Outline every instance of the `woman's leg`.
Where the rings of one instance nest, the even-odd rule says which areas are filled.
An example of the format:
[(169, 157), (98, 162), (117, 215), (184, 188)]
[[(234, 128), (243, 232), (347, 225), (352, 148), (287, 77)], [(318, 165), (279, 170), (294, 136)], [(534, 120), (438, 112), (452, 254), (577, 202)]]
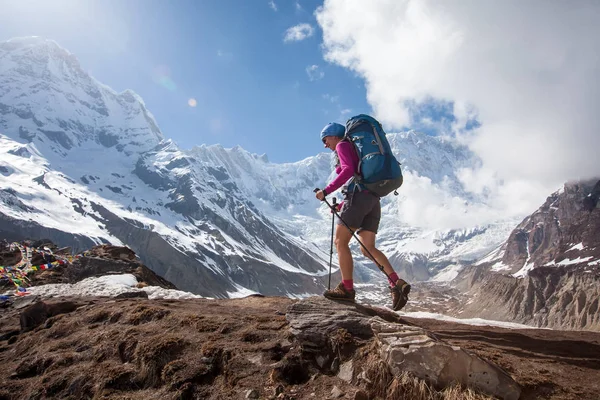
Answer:
[[(360, 246), (362, 253), (368, 258), (380, 265), (384, 267), (384, 270), (388, 276), (395, 272), (388, 259), (382, 252), (375, 247), (376, 233), (367, 230), (361, 229), (358, 234), (360, 237), (361, 241), (366, 248), (366, 249), (362, 246)], [(368, 254), (370, 253), (374, 258), (374, 259)]]
[(352, 255), (350, 250), (349, 243), (352, 237), (352, 231), (343, 225), (338, 224), (336, 228), (335, 243), (338, 255), (338, 261), (340, 266), (340, 270), (343, 280), (353, 280), (353, 262)]
[(400, 279), (392, 267), (387, 257), (375, 247), (375, 241), (376, 235), (373, 231), (361, 230), (359, 233), (361, 240), (366, 248), (366, 250), (361, 245), (361, 250), (364, 255), (384, 267), (384, 270), (387, 275), (391, 287), (392, 307), (395, 311), (398, 311), (406, 305), (411, 288), (411, 285), (402, 279)]
[(355, 292), (353, 288), (353, 262), (351, 252), (349, 247), (349, 243), (352, 236), (352, 231), (342, 225), (338, 225), (336, 229), (335, 243), (337, 249), (341, 275), (342, 275), (342, 281), (336, 288), (325, 291), (324, 296), (333, 300), (355, 301)]

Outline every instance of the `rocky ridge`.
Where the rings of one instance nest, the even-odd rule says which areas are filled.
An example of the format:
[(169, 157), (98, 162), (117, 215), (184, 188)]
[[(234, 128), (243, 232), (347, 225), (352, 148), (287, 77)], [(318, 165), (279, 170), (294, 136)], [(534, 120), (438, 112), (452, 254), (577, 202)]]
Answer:
[(571, 329), (600, 330), (600, 320), (598, 316), (598, 302), (600, 288), (600, 181), (596, 179), (566, 184), (562, 190), (552, 194), (540, 208), (516, 227), (504, 244), (478, 264), (464, 269), (456, 279), (456, 287), (466, 294), (466, 300), (451, 310), (460, 317), (478, 317), (517, 322), (542, 327), (550, 327), (558, 329)]
[[(71, 261), (64, 264), (58, 264), (47, 270), (29, 273), (25, 287), (64, 283), (76, 283), (88, 278), (117, 274), (132, 274), (141, 285), (157, 286), (167, 289), (176, 289), (175, 285), (158, 275), (141, 263), (138, 256), (130, 249), (126, 247), (107, 245), (96, 246), (79, 254), (75, 257), (71, 256), (71, 248), (59, 248), (49, 240), (43, 240), (22, 242), (19, 244), (32, 250), (29, 265), (51, 264), (67, 258)], [(8, 241), (0, 241), (0, 266), (11, 266), (18, 265), (23, 259), (23, 252), (18, 248), (10, 245)], [(13, 287), (8, 279), (0, 279), (0, 290), (6, 290)]]

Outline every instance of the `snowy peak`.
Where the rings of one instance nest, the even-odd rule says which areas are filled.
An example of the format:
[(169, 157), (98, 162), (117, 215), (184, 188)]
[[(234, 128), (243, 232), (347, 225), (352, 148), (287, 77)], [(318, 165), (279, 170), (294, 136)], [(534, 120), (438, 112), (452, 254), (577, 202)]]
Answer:
[(406, 170), (418, 173), (420, 176), (429, 178), (435, 184), (439, 184), (448, 180), (450, 190), (457, 194), (464, 194), (464, 190), (456, 175), (457, 171), (462, 168), (472, 168), (480, 163), (479, 159), (465, 146), (441, 137), (435, 137), (411, 130), (411, 131), (387, 135), (393, 152)]
[(235, 184), (242, 194), (251, 201), (260, 209), (268, 213), (288, 208), (306, 205), (312, 201), (312, 211), (306, 211), (314, 214), (315, 204), (312, 189), (317, 186), (323, 186), (330, 170), (331, 155), (324, 153), (294, 163), (274, 164), (265, 161), (265, 157), (251, 153), (238, 146), (228, 149), (218, 145), (206, 146), (196, 146), (188, 153), (190, 157), (203, 163), (215, 178), (223, 181), (228, 180)]
[[(6, 53), (10, 53), (11, 57), (15, 57), (29, 61), (30, 65), (30, 71), (42, 74), (44, 65), (48, 72), (59, 70), (69, 70), (73, 73), (84, 74), (76, 57), (65, 49), (60, 46), (53, 40), (45, 39), (41, 37), (32, 36), (28, 37), (13, 38), (1, 43), (0, 44), (0, 50)], [(1, 71), (4, 72), (11, 66), (4, 62)]]
[(16, 131), (19, 135), (13, 139), (39, 142), (52, 149), (61, 156), (65, 156), (77, 147), (94, 143), (107, 147), (113, 147), (128, 154), (143, 152), (155, 146), (164, 138), (153, 117), (148, 111), (138, 95), (129, 90), (119, 94), (98, 82), (82, 69), (76, 57), (60, 47), (54, 41), (33, 37), (12, 39), (0, 44), (0, 130), (9, 134)]
[(600, 201), (600, 180), (595, 179), (585, 181), (568, 183), (560, 190), (549, 196), (544, 204), (531, 215), (524, 219), (513, 231), (504, 245), (495, 253), (495, 257), (487, 257), (493, 264), (493, 269), (510, 271), (517, 277), (525, 277), (532, 269), (544, 266), (556, 266), (569, 265), (580, 266), (585, 269), (600, 266)]

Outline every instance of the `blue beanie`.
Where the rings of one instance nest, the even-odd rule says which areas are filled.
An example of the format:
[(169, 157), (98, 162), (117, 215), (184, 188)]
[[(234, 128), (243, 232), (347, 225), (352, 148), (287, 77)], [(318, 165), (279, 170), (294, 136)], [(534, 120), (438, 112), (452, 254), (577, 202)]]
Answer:
[(322, 130), (320, 136), (322, 141), (326, 136), (334, 136), (338, 137), (343, 138), (345, 134), (345, 128), (343, 125), (333, 122), (335, 123), (330, 123), (325, 126)]

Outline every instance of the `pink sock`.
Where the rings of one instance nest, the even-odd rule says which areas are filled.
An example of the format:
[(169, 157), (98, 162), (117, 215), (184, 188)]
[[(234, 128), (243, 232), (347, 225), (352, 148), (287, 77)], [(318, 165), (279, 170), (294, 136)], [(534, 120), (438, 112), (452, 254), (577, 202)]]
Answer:
[(352, 291), (353, 289), (353, 280), (351, 279), (349, 280), (342, 280), (342, 282), (344, 286), (347, 291)]
[(392, 272), (394, 273), (389, 274), (389, 278), (388, 279), (392, 287), (395, 286), (395, 283), (399, 278), (396, 272)]

